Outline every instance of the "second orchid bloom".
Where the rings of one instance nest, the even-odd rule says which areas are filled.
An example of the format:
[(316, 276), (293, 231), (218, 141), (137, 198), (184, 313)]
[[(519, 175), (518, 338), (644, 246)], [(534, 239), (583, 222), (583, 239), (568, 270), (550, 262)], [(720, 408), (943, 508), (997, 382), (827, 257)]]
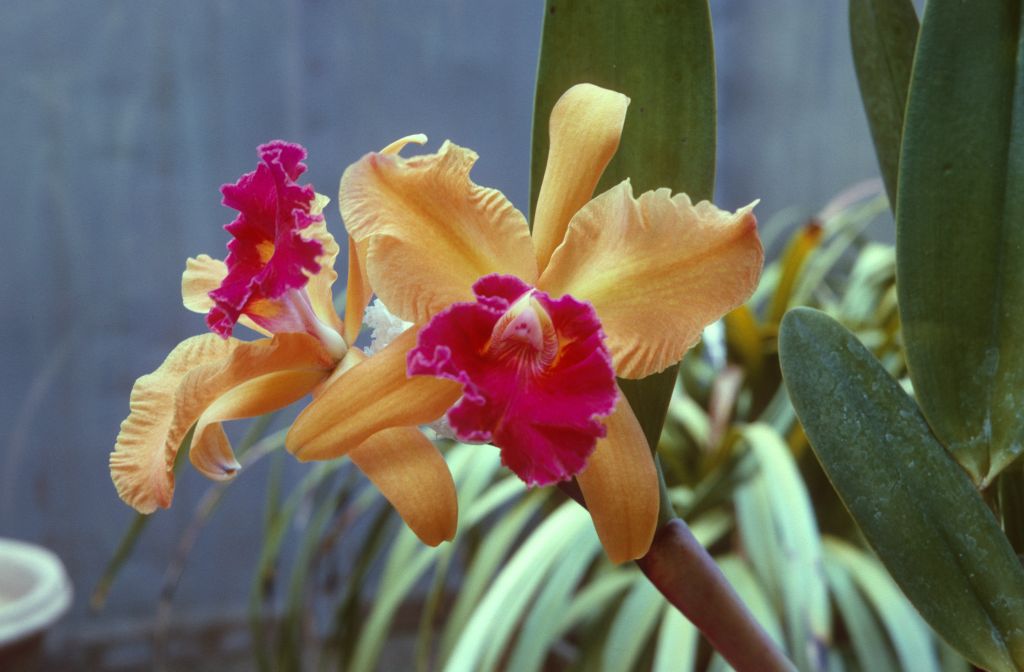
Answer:
[(361, 314), (371, 289), (393, 313), (415, 325), (377, 355), (350, 367), (339, 366), (294, 423), (285, 444), (300, 459), (332, 459), (382, 440), (383, 432), (432, 422), (444, 411), (459, 440), (493, 443), (501, 450), (502, 462), (528, 484), (544, 485), (576, 477), (606, 552), (615, 563), (637, 558), (648, 550), (658, 521), (659, 491), (656, 469), (638, 421), (616, 385), (615, 378), (642, 378), (675, 364), (699, 338), (703, 328), (751, 296), (764, 262), (751, 205), (733, 214), (662, 188), (635, 197), (628, 180), (593, 198), (593, 191), (617, 148), (629, 100), (621, 94), (584, 83), (569, 90), (552, 109), (550, 151), (531, 233), (525, 217), (498, 191), (477, 186), (468, 178), (476, 153), (446, 142), (436, 154), (404, 158), (397, 154), (403, 143), (366, 156), (345, 170), (338, 199), (350, 240), (350, 304)]

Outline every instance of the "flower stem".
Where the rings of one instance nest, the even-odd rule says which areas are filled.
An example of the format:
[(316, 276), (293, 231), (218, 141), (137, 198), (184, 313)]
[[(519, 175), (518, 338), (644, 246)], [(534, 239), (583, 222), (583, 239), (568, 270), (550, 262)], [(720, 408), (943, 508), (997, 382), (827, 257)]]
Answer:
[(733, 589), (715, 562), (681, 519), (674, 518), (659, 528), (648, 554), (637, 560), (637, 564), (655, 587), (701, 631), (715, 649), (739, 672), (751, 670), (770, 672), (796, 669), (757, 622)]

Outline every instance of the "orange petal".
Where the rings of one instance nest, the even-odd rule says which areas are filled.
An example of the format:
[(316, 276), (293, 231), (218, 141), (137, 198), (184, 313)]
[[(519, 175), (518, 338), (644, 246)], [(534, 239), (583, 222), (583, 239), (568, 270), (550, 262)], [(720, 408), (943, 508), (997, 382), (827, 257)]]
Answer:
[(366, 273), (365, 258), (367, 245), (365, 241), (358, 246), (353, 239), (349, 237), (348, 248), (348, 276), (343, 337), (348, 344), (354, 343), (358, 337), (361, 328), (365, 310), (372, 296), (373, 291)]
[(390, 502), (413, 532), (426, 544), (435, 546), (454, 537), (457, 526), (458, 511), (455, 484), (446, 463), (435, 445), (417, 429), (410, 427), (385, 429), (372, 436), (347, 454)]
[[(255, 378), (279, 371), (294, 369), (318, 372), (321, 380), (334, 365), (316, 338), (304, 334), (282, 334), (273, 338), (248, 343), (208, 334), (188, 339), (175, 349), (156, 372), (137, 380), (131, 396), (131, 414), (124, 422), (110, 458), (112, 476), (121, 498), (141, 512), (150, 513), (158, 506), (167, 508), (171, 502), (174, 484), (172, 468), (179, 445), (189, 429), (219, 397)], [(221, 463), (221, 474), (238, 468), (228, 446), (217, 443), (224, 438), (204, 430), (205, 441), (196, 444), (198, 462), (206, 466), (213, 462), (205, 453), (214, 449), (227, 456)], [(259, 408), (258, 404), (248, 401), (249, 408)]]
[(693, 205), (685, 193), (672, 197), (668, 188), (645, 193), (635, 200), (628, 179), (588, 203), (571, 221), (564, 243), (557, 249), (537, 286), (557, 297), (566, 294), (593, 303), (606, 334), (618, 377), (640, 378), (662, 370), (681, 359), (686, 350), (697, 342), (704, 327), (745, 301), (755, 289), (763, 263), (763, 251), (757, 235), (753, 204), (730, 214), (706, 201)]
[(471, 286), (478, 278), (491, 273), (513, 274), (533, 285), (538, 275), (526, 220), (499, 191), (476, 186), (468, 175), (478, 155), (447, 141), (436, 154), (406, 158), (392, 154), (369, 154), (345, 170), (341, 183), (339, 201), (346, 227), (357, 244), (367, 243), (366, 261), (368, 277), (375, 292), (394, 314), (410, 322), (426, 322), (432, 315), (456, 301), (473, 301)]
[[(333, 305), (332, 287), (338, 276), (334, 267), (340, 248), (334, 237), (327, 228), (325, 217), (319, 221), (314, 222), (301, 231), (302, 237), (308, 240), (317, 240), (324, 250), (318, 261), (321, 270), (309, 278), (306, 288), (313, 311), (321, 321), (341, 334), (342, 324)], [(317, 192), (309, 210), (312, 215), (322, 215), (323, 208), (329, 203), (329, 198)]]
[(398, 154), (406, 146), (411, 143), (423, 145), (429, 140), (425, 134), (419, 133), (405, 136), (391, 143), (379, 151), (380, 154)]
[[(365, 240), (358, 245), (350, 236), (349, 241), (347, 292), (343, 335), (346, 342), (350, 344), (355, 342), (360, 332), (365, 311), (373, 293), (366, 270), (366, 256), (368, 244)], [(421, 145), (427, 143), (427, 136), (423, 134), (412, 134), (394, 141), (380, 151), (381, 155), (398, 154), (406, 145), (413, 143)], [(339, 203), (342, 200), (339, 186)]]
[[(253, 409), (252, 416), (277, 409), (301, 397), (326, 377), (335, 366), (335, 362), (315, 337), (299, 333), (281, 333), (272, 338), (238, 344), (227, 357), (195, 367), (184, 376), (175, 394), (175, 413), (170, 432), (182, 435), (212, 406), (227, 396), (223, 403), (206, 418), (206, 425), (216, 423), (218, 415), (225, 414), (225, 419), (247, 417), (244, 410)], [(221, 430), (197, 426), (190, 455), (194, 465), (209, 478), (221, 479), (233, 477), (239, 466)], [(305, 373), (309, 376), (298, 375), (298, 380), (279, 381), (275, 377), (268, 381), (258, 381), (262, 377), (287, 371)], [(287, 383), (281, 391), (272, 391), (273, 382)], [(265, 398), (253, 397), (253, 393), (270, 395)], [(305, 385), (301, 393), (295, 387)]]
[(561, 244), (568, 224), (577, 211), (589, 201), (603, 172), (618, 148), (629, 100), (625, 95), (589, 84), (579, 84), (569, 89), (557, 102), (552, 110), (549, 127), (550, 142), (546, 167), (536, 206), (533, 233), (538, 268), (543, 272), (556, 248)]
[(643, 432), (632, 410), (620, 391), (620, 397), (616, 410), (606, 419), (607, 437), (599, 440), (586, 468), (577, 478), (599, 537), (611, 562), (620, 563), (641, 557), (647, 553), (657, 526), (660, 498), (657, 472)]
[[(402, 334), (383, 350), (372, 357), (359, 362), (330, 381), (296, 419), (286, 438), (286, 447), (301, 461), (332, 459), (344, 455), (378, 432), (387, 428), (425, 424), (439, 418), (461, 395), (461, 385), (453, 381), (424, 376), (406, 377), (406, 355), (416, 342), (418, 329), (412, 328)], [(356, 350), (350, 349), (348, 359), (364, 356)]]
[(186, 269), (183, 273), (181, 286), (183, 303), (188, 310), (198, 313), (207, 313), (214, 304), (208, 293), (220, 286), (227, 274), (227, 268), (224, 262), (201, 253), (197, 258), (187, 258)]
[(130, 395), (130, 413), (122, 425), (109, 461), (112, 478), (119, 495), (126, 503), (142, 513), (150, 513), (158, 507), (168, 507), (172, 500), (174, 485), (173, 465), (183, 434), (169, 434), (174, 416), (175, 392), (188, 372), (205, 363), (223, 359), (242, 342), (232, 339), (224, 340), (213, 333), (188, 338), (174, 349), (156, 371), (137, 380)]
[[(213, 305), (212, 299), (208, 296), (209, 292), (220, 286), (227, 274), (227, 268), (224, 262), (201, 253), (197, 258), (187, 258), (186, 269), (182, 275), (182, 296), (184, 306), (190, 311), (200, 313), (207, 313)], [(243, 315), (238, 319), (239, 323), (265, 336), (272, 336), (270, 332), (257, 324), (247, 316)]]
[(228, 480), (236, 474), (238, 466), (229, 442), (220, 423), (230, 420), (253, 417), (274, 411), (289, 405), (307, 395), (329, 375), (329, 371), (319, 368), (306, 369), (292, 369), (259, 376), (238, 385), (219, 397), (202, 412), (196, 424), (189, 455), (192, 465), (207, 477), (216, 480)]

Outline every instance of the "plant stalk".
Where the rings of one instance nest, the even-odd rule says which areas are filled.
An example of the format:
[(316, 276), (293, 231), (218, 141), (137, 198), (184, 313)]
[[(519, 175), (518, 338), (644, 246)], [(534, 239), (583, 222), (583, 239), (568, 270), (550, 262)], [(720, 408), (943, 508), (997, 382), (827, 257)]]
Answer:
[(789, 672), (796, 669), (759, 624), (737, 595), (715, 562), (681, 519), (674, 518), (658, 529), (648, 554), (635, 561), (653, 585), (689, 620), (701, 631), (715, 649), (739, 672)]

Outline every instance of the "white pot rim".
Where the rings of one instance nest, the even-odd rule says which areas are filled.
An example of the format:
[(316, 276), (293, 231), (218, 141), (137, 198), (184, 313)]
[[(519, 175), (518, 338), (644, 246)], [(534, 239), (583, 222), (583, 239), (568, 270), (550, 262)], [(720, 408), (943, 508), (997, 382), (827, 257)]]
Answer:
[(0, 576), (6, 571), (14, 573), (27, 585), (24, 593), (13, 599), (0, 595), (0, 648), (38, 633), (53, 625), (70, 607), (72, 599), (72, 587), (62, 563), (54, 553), (38, 545), (0, 538)]

